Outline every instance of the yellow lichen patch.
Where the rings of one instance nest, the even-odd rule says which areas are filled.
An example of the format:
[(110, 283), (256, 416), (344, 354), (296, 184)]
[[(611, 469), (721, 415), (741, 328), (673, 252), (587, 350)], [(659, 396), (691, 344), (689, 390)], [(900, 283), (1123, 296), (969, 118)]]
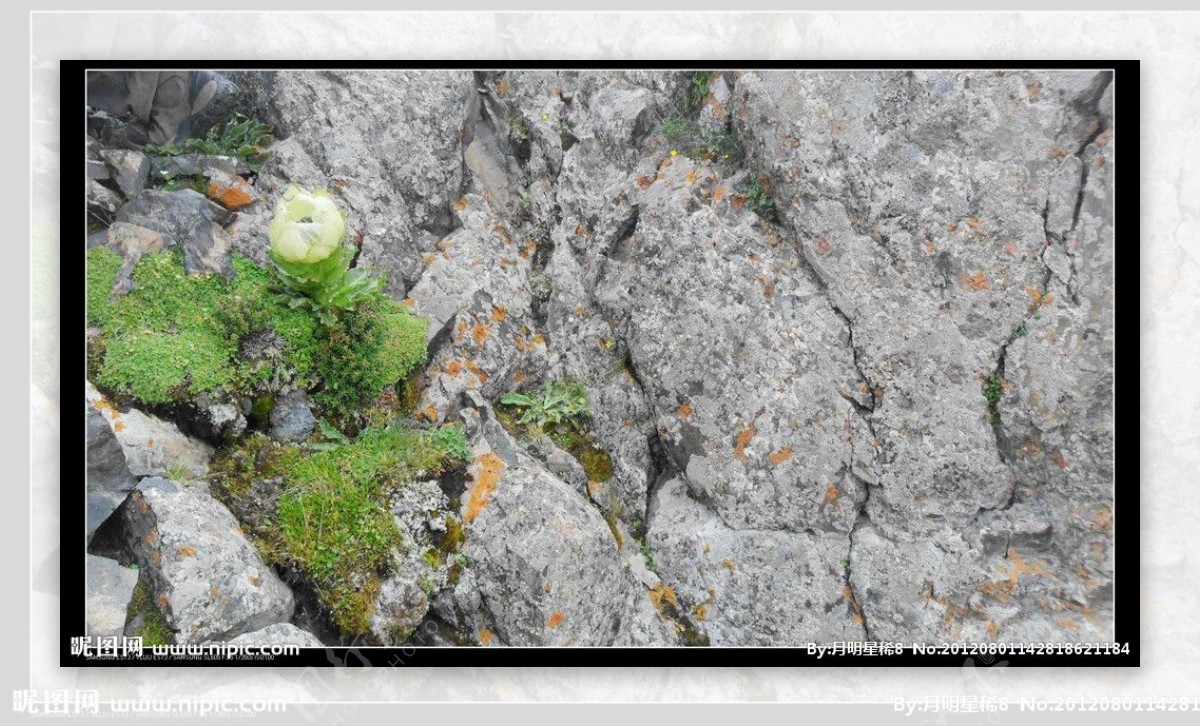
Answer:
[(514, 382), (518, 385), (522, 384), (527, 378), (527, 375), (523, 370), (519, 370), (514, 373)]
[(438, 259), (438, 257), (436, 254), (429, 253), (422, 255), (421, 261), (423, 266), (428, 266)]
[(967, 276), (966, 281), (967, 285), (973, 290), (978, 291), (987, 289), (988, 285), (988, 281), (986, 275), (981, 271), (977, 271)]
[(505, 95), (507, 88), (507, 83), (506, 79), (502, 77), (497, 81), (496, 86), (496, 91), (498, 96), (502, 97)]
[(491, 333), (491, 328), (485, 324), (477, 322), (473, 327), (472, 332), (472, 338), (478, 347), (483, 348), (487, 339)]
[(747, 456), (745, 450), (752, 440), (756, 433), (756, 429), (753, 425), (749, 425), (738, 433), (736, 437), (734, 452), (736, 457), (743, 462), (747, 461)]
[(825, 498), (827, 502), (832, 503), (836, 501), (840, 495), (840, 491), (836, 484), (830, 484), (827, 488), (825, 494)]
[(789, 446), (781, 449), (769, 455), (768, 459), (772, 465), (777, 465), (791, 459), (793, 452), (792, 448)]
[(686, 403), (681, 405), (678, 409), (678, 414), (680, 418), (685, 419), (689, 419), (693, 415), (694, 411), (693, 407)]
[(721, 566), (731, 571), (736, 571), (737, 569), (735, 562), (731, 558), (726, 558), (721, 561)]
[(997, 639), (1000, 629), (1000, 625), (993, 621), (992, 621), (987, 624), (986, 629), (990, 640), (994, 641)]
[(723, 186), (719, 186), (713, 190), (712, 196), (712, 200), (714, 204), (719, 203), (725, 197), (726, 193), (726, 188)]
[(195, 547), (191, 546), (183, 546), (179, 548), (178, 547), (177, 552), (180, 556), (187, 557), (196, 556), (196, 551)]
[(506, 318), (508, 313), (505, 307), (495, 306), (492, 311), (492, 320), (496, 323), (502, 323)]
[(532, 341), (535, 346), (539, 346), (544, 345), (545, 341), (544, 337), (540, 334), (535, 334), (532, 339)]
[(685, 179), (688, 183), (693, 184), (698, 180), (698, 170), (694, 168), (685, 174)]
[(467, 206), (467, 199), (464, 197), (454, 203), (453, 205), (456, 210), (461, 211), (465, 210)]
[(707, 604), (696, 604), (692, 609), (693, 614), (698, 621), (705, 621), (707, 617), (707, 611), (708, 609)]
[(472, 488), (470, 492), (464, 517), (464, 523), (470, 523), (486, 508), (494, 493), (496, 486), (505, 467), (504, 460), (493, 452), (486, 452), (476, 457), (472, 467), (475, 471)]
[(487, 646), (494, 640), (494, 634), (488, 628), (482, 628), (478, 635), (478, 641), (480, 645)]
[(677, 597), (675, 591), (670, 587), (660, 582), (656, 587), (649, 592), (649, 596), (656, 609), (661, 610), (664, 603), (668, 604), (672, 607), (677, 607)]
[(554, 629), (561, 625), (565, 619), (564, 614), (560, 611), (554, 611), (547, 621), (547, 626), (552, 629)]

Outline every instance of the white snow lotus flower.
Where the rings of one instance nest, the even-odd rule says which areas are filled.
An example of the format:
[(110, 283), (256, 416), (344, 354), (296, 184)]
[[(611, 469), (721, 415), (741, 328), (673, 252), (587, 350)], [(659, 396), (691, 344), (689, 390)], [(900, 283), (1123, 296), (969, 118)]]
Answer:
[(272, 250), (283, 259), (295, 263), (314, 263), (326, 259), (340, 246), (345, 236), (345, 220), (332, 198), (325, 190), (319, 189), (310, 193), (293, 185), (288, 187), (275, 206), (275, 215), (269, 229), (269, 239)]
[(324, 325), (334, 325), (337, 311), (350, 309), (360, 302), (378, 294), (383, 280), (370, 274), (363, 267), (350, 268), (356, 249), (343, 243), (346, 233), (345, 219), (330, 195), (324, 190), (307, 191), (290, 185), (276, 204), (274, 218), (269, 228), (270, 256), (279, 282), (292, 294), (291, 307), (312, 309)]

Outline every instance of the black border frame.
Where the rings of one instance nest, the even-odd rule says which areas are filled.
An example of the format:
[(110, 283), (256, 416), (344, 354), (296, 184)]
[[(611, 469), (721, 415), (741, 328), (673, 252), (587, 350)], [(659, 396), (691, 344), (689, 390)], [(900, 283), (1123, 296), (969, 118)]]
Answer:
[[(1114, 518), (1114, 571), (1122, 580), (1122, 588), (1114, 587), (1115, 642), (1129, 645), (1129, 654), (1085, 654), (917, 655), (909, 648), (893, 656), (813, 655), (804, 647), (406, 647), (333, 647), (300, 649), (300, 654), (242, 659), (84, 657), (70, 654), (70, 637), (84, 634), (86, 528), (84, 511), (75, 497), (60, 497), (60, 666), (393, 666), (596, 666), (590, 652), (603, 650), (602, 663), (636, 666), (775, 666), (786, 658), (788, 666), (963, 666), (965, 661), (983, 667), (995, 665), (1030, 667), (1140, 666), (1140, 481), (1114, 477), (1114, 503), (1119, 492), (1121, 516)], [(60, 373), (61, 390), (67, 392), (78, 382), (72, 377), (86, 371), (85, 328), (85, 264), (79, 247), (86, 236), (85, 212), (78, 193), (84, 182), (84, 165), (67, 168), (87, 125), (80, 101), (86, 98), (87, 70), (198, 70), (302, 70), (575, 69), (598, 70), (642, 69), (707, 70), (712, 68), (802, 70), (915, 70), (952, 68), (966, 70), (1112, 70), (1122, 92), (1114, 95), (1114, 113), (1121, 126), (1121, 166), (1114, 169), (1119, 190), (1113, 238), (1126, 241), (1127, 259), (1115, 267), (1114, 288), (1119, 280), (1130, 293), (1139, 290), (1140, 268), (1140, 60), (1042, 61), (767, 61), (733, 60), (607, 63), (587, 61), (312, 61), (60, 61), (61, 174), (60, 179), (60, 242), (61, 254), (60, 301), (63, 340), (77, 343), (62, 347), (76, 356)], [(83, 458), (69, 448), (85, 440), (85, 408), (65, 404), (61, 411), (60, 483), (84, 488), (86, 469)], [(1122, 440), (1127, 443), (1125, 472), (1140, 473), (1140, 449), (1133, 448), (1133, 428), (1140, 406), (1140, 388), (1132, 384), (1132, 372), (1140, 372), (1139, 346), (1117, 347), (1114, 356), (1129, 383), (1120, 398), (1126, 414)], [(1117, 399), (1114, 386), (1114, 446), (1117, 441)]]

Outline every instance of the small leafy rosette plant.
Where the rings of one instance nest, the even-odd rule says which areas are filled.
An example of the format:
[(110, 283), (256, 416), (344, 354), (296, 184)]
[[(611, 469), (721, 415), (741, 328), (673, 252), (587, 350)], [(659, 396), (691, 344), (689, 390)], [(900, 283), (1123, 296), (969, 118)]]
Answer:
[(310, 192), (290, 185), (276, 204), (274, 218), (269, 229), (270, 257), (283, 287), (292, 294), (291, 308), (307, 307), (312, 309), (324, 325), (333, 325), (337, 311), (352, 308), (359, 302), (377, 294), (383, 281), (360, 268), (349, 268), (354, 256), (354, 249), (344, 243), (346, 228), (344, 217), (328, 193), (320, 189)]

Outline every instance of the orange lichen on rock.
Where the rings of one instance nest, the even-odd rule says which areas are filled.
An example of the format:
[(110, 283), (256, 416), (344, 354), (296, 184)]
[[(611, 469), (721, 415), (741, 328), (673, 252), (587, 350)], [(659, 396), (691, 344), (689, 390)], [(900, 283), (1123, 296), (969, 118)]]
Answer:
[(793, 452), (792, 448), (789, 446), (781, 449), (769, 455), (768, 459), (772, 465), (778, 465), (792, 458)]
[(554, 629), (561, 625), (565, 619), (564, 614), (560, 611), (554, 611), (547, 621), (547, 626), (552, 629)]
[(680, 418), (684, 419), (688, 419), (693, 415), (694, 411), (693, 407), (686, 403), (681, 405), (678, 409), (678, 414)]
[(747, 456), (745, 450), (752, 440), (756, 433), (756, 429), (753, 425), (749, 425), (737, 434), (735, 446), (735, 456), (743, 462), (747, 461)]
[(502, 323), (507, 317), (507, 312), (506, 308), (499, 306), (494, 306), (492, 312), (492, 320), (496, 323)]
[(986, 289), (988, 286), (988, 281), (986, 275), (981, 271), (977, 271), (967, 276), (966, 280), (967, 284), (972, 290), (978, 291)]
[(1112, 521), (1112, 511), (1107, 507), (1101, 507), (1091, 516), (1091, 521), (1097, 530), (1107, 530), (1111, 527)]
[(445, 372), (453, 376), (457, 376), (462, 370), (462, 363), (457, 360), (451, 360), (445, 365)]
[(470, 523), (484, 510), (491, 500), (499, 480), (506, 466), (503, 459), (493, 452), (486, 452), (476, 457), (472, 467), (475, 471), (473, 485), (470, 492), (464, 517), (464, 523)]
[(838, 499), (840, 492), (836, 484), (831, 484), (826, 488), (825, 498), (827, 502), (832, 503)]
[(731, 558), (726, 558), (721, 561), (721, 565), (727, 569), (731, 571), (736, 571), (737, 568), (735, 563)]
[(181, 556), (188, 557), (195, 556), (196, 552), (195, 547), (191, 546), (183, 546), (177, 549), (177, 553)]
[(494, 638), (494, 634), (487, 627), (480, 630), (478, 637), (478, 641), (481, 645), (486, 646), (492, 642)]
[(472, 337), (477, 346), (481, 348), (484, 347), (485, 343), (491, 332), (491, 327), (481, 323), (476, 323), (472, 330)]
[(252, 189), (245, 179), (235, 175), (221, 175), (220, 178), (212, 179), (207, 188), (207, 196), (230, 210), (237, 210), (252, 204), (255, 200)]

